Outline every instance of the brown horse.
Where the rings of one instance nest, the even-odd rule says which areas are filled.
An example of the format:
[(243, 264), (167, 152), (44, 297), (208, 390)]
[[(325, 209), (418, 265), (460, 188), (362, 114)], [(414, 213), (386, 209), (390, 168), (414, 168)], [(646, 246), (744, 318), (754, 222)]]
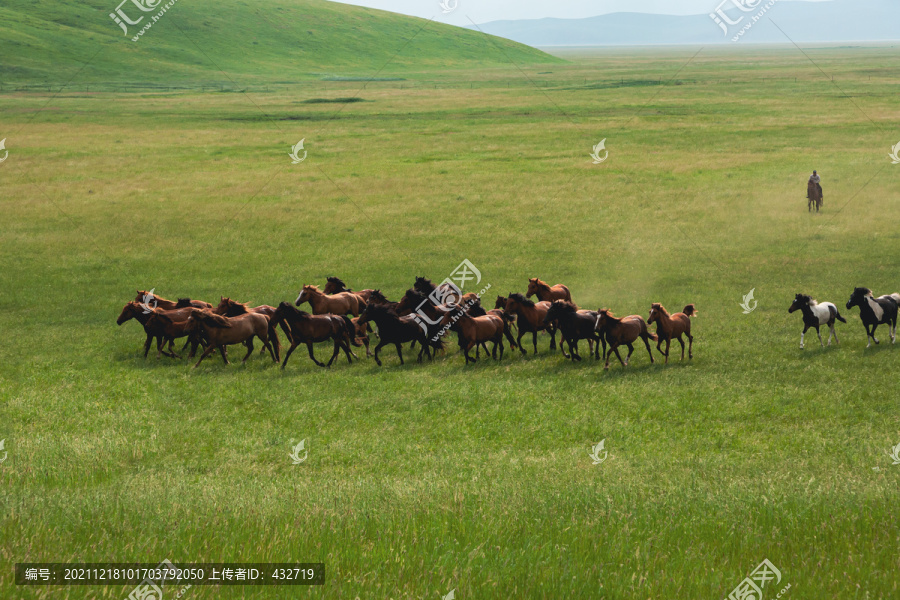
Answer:
[[(291, 345), (284, 358), (282, 369), (286, 366), (288, 360), (293, 351), (301, 344), (306, 344), (310, 358), (317, 365), (321, 367), (330, 367), (343, 348), (349, 362), (352, 362), (349, 344), (358, 345), (362, 344), (355, 343), (353, 325), (347, 316), (319, 315), (314, 316), (298, 309), (286, 302), (281, 302), (270, 322), (270, 328), (274, 329), (277, 324), (285, 322), (289, 323), (292, 336)], [(323, 342), (329, 340), (334, 340), (334, 349), (332, 357), (326, 365), (318, 361), (314, 356), (313, 343)]]
[(349, 292), (343, 292), (332, 295), (326, 295), (314, 285), (305, 285), (298, 296), (295, 303), (298, 307), (305, 302), (309, 302), (312, 309), (313, 314), (327, 314), (344, 315), (351, 314), (354, 316), (360, 316), (360, 299), (356, 294)]
[[(192, 333), (186, 319), (183, 321), (176, 321), (170, 316), (172, 312), (163, 311), (157, 308), (151, 315), (145, 326), (146, 330), (157, 338), (158, 359), (163, 354), (171, 357), (180, 359), (181, 357), (175, 353), (174, 344), (174, 340), (183, 337), (190, 337)], [(163, 351), (163, 346), (167, 341), (169, 345), (169, 352)]]
[(528, 354), (522, 345), (521, 339), (525, 333), (532, 333), (534, 349), (534, 353), (537, 354), (537, 332), (546, 330), (551, 336), (550, 350), (556, 350), (556, 328), (553, 323), (545, 323), (544, 320), (550, 307), (551, 302), (540, 302), (536, 304), (519, 293), (513, 293), (508, 296), (506, 305), (504, 309), (509, 318), (516, 316), (518, 323), (518, 333), (516, 343), (523, 355)]
[(817, 213), (819, 212), (823, 204), (823, 195), (819, 184), (809, 180), (808, 185), (808, 211), (811, 213), (814, 207)]
[(344, 292), (352, 293), (358, 296), (362, 302), (360, 309), (364, 309), (364, 305), (368, 304), (370, 296), (374, 290), (370, 289), (367, 289), (359, 291), (354, 291), (348, 287), (346, 285), (340, 278), (329, 276), (326, 280), (326, 284), (322, 291), (327, 295), (331, 295)]
[[(608, 309), (599, 310), (599, 313), (596, 324), (596, 328), (609, 344), (610, 348), (606, 356), (605, 369), (609, 369), (609, 358), (614, 351), (623, 367), (626, 367), (634, 350), (633, 343), (639, 338), (643, 339), (652, 364), (654, 360), (650, 346), (649, 340), (658, 340), (657, 336), (649, 332), (647, 324), (640, 315), (631, 315), (618, 320)], [(619, 345), (627, 345), (630, 350), (624, 362), (618, 350)]]
[(552, 302), (558, 300), (562, 300), (573, 303), (568, 287), (562, 284), (558, 284), (551, 287), (550, 285), (537, 278), (531, 278), (527, 289), (526, 298), (530, 298), (531, 296), (536, 294), (540, 301)]
[(673, 339), (678, 339), (681, 345), (682, 352), (681, 359), (684, 360), (685, 345), (682, 336), (687, 335), (689, 342), (689, 359), (692, 359), (692, 347), (693, 337), (691, 333), (691, 317), (698, 314), (693, 304), (686, 305), (682, 312), (670, 316), (665, 307), (658, 303), (652, 303), (648, 323), (657, 322), (658, 351), (662, 352), (661, 347), (662, 341), (666, 341), (665, 358), (665, 363), (668, 363), (670, 344)]
[(138, 290), (135, 300), (136, 303), (143, 303), (149, 306), (159, 308), (163, 310), (170, 310), (193, 307), (198, 308), (212, 308), (212, 304), (198, 300), (192, 300), (188, 298), (180, 298), (177, 302), (166, 299), (147, 291)]
[[(241, 303), (234, 301), (228, 297), (221, 297), (219, 305), (212, 311), (216, 314), (228, 317), (235, 317), (242, 314), (253, 313), (261, 314), (267, 317), (270, 321), (270, 339), (277, 359), (280, 360), (281, 345), (276, 330), (275, 325), (271, 324), (271, 320), (276, 311), (275, 307), (268, 305), (262, 305), (255, 307), (249, 307), (247, 303)], [(292, 340), (290, 328), (287, 323), (282, 321), (281, 327), (289, 342)], [(265, 348), (261, 348), (261, 352), (265, 352)]]
[[(504, 350), (503, 337), (505, 327), (503, 318), (490, 315), (475, 317), (470, 316), (462, 307), (457, 306), (454, 310), (445, 314), (442, 320), (442, 325), (450, 325), (450, 329), (457, 332), (459, 340), (459, 345), (464, 351), (466, 365), (477, 362), (477, 358), (472, 358), (469, 354), (470, 350), (489, 341), (494, 343), (490, 355), (495, 359), (502, 360)], [(500, 349), (499, 359), (497, 355), (498, 344)]]
[(258, 337), (269, 351), (273, 361), (278, 362), (268, 340), (269, 319), (262, 314), (250, 313), (231, 318), (221, 316), (214, 313), (209, 309), (201, 309), (191, 308), (188, 318), (188, 324), (192, 331), (205, 331), (210, 344), (193, 368), (197, 367), (214, 349), (218, 348), (226, 365), (229, 364), (226, 354), (226, 346), (234, 344), (245, 344), (249, 350), (243, 360), (244, 363), (250, 357), (253, 351), (253, 338)]
[[(162, 334), (155, 330), (148, 329), (147, 325), (154, 311), (150, 310), (148, 311), (144, 304), (134, 301), (125, 304), (117, 320), (117, 325), (121, 325), (131, 319), (137, 320), (144, 328), (147, 337), (146, 338), (144, 348), (144, 358), (147, 357), (153, 339), (156, 338), (158, 349), (163, 343)], [(185, 320), (191, 308), (173, 310), (168, 312), (173, 319), (177, 321)]]

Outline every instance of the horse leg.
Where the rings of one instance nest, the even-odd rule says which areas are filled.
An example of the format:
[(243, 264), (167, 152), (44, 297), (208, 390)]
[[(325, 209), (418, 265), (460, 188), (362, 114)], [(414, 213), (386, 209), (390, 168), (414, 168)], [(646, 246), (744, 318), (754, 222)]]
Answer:
[[(556, 349), (556, 342), (555, 338), (557, 329), (551, 326), (552, 327), (547, 329), (551, 336), (551, 340), (550, 349), (552, 351)], [(562, 348), (562, 342), (560, 342), (560, 348)]]
[(144, 358), (146, 359), (148, 355), (151, 344), (154, 336), (153, 335), (148, 333), (147, 336), (144, 347)]
[[(210, 345), (203, 353), (198, 361), (192, 368), (197, 368), (204, 358), (206, 358), (215, 348), (214, 344), (210, 344)], [(226, 363), (227, 365), (227, 360)]]
[(670, 349), (671, 338), (667, 335), (665, 342), (666, 340), (665, 360), (665, 364), (668, 364), (669, 353)]
[(654, 364), (654, 360), (649, 342), (650, 340), (649, 336), (644, 336), (643, 339), (644, 342), (651, 360), (651, 364)]
[[(818, 339), (820, 340), (820, 344), (823, 349), (825, 346), (821, 336), (820, 329), (820, 328), (817, 324), (816, 328)], [(830, 344), (830, 340), (829, 338), (829, 342)]]
[(299, 345), (296, 341), (292, 341), (290, 347), (285, 356), (284, 360), (282, 364), (282, 369), (284, 369), (287, 363), (290, 356)]
[(805, 324), (803, 332), (801, 334), (801, 340), (800, 349), (804, 349), (805, 345), (804, 341), (805, 335), (809, 328), (809, 326)]
[[(336, 337), (334, 339), (334, 345), (333, 354), (327, 364), (327, 367), (330, 367), (340, 352), (341, 346), (340, 340)], [(349, 361), (349, 355), (348, 358)]]
[(384, 345), (388, 344), (382, 338), (379, 343), (375, 348), (374, 353), (374, 358), (378, 366), (383, 366), (378, 356), (379, 352)]
[(835, 322), (833, 321), (829, 324), (830, 328), (829, 341), (829, 347), (831, 343), (831, 338), (833, 334), (836, 344), (840, 344), (836, 333)]
[(685, 346), (682, 335), (679, 335), (678, 338), (677, 338), (681, 346), (681, 358), (682, 362), (684, 360)]
[(252, 354), (254, 349), (253, 342), (253, 335), (246, 341), (246, 346), (248, 350), (245, 356), (242, 361), (244, 364)]
[(537, 330), (532, 330), (533, 337), (534, 353), (536, 356), (537, 352)]
[(523, 356), (528, 354), (527, 352), (524, 348), (521, 343), (521, 340), (524, 335), (524, 333), (520, 328), (518, 332), (517, 345)]
[(325, 367), (325, 365), (317, 360), (314, 355), (313, 344), (311, 340), (306, 342), (308, 350), (308, 353), (311, 359), (317, 366), (321, 367)]
[(876, 344), (880, 344), (880, 342), (875, 336), (875, 332), (878, 326), (878, 324), (877, 323), (872, 325), (872, 329), (871, 336), (875, 343)]
[(395, 342), (395, 344), (399, 358), (402, 366), (404, 363), (402, 354), (402, 350), (401, 343), (399, 342)]
[(629, 363), (634, 350), (633, 344), (632, 343), (628, 343), (627, 345), (629, 349), (628, 355), (627, 356), (625, 360), (624, 366), (627, 366)]

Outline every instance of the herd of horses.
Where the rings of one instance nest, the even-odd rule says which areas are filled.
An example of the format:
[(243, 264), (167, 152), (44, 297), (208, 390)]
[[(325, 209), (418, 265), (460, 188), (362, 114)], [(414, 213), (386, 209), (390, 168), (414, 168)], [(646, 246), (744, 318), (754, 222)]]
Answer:
[[(638, 340), (644, 341), (651, 363), (655, 362), (650, 342), (655, 341), (657, 350), (668, 361), (671, 342), (677, 339), (681, 346), (681, 359), (693, 357), (691, 319), (697, 312), (692, 303), (673, 315), (660, 303), (652, 303), (646, 320), (640, 314), (618, 318), (608, 309), (582, 310), (573, 301), (568, 287), (561, 284), (551, 286), (537, 278), (530, 279), (526, 292), (498, 296), (492, 309), (483, 308), (479, 295), (454, 293), (420, 276), (397, 302), (386, 299), (379, 289), (352, 290), (338, 277), (328, 277), (324, 288), (305, 284), (294, 303), (282, 302), (277, 306), (264, 305), (253, 307), (223, 296), (218, 305), (188, 298), (172, 301), (139, 289), (136, 299), (126, 304), (117, 320), (118, 326), (133, 318), (142, 324), (145, 333), (144, 358), (156, 339), (157, 357), (181, 358), (175, 348), (176, 339), (187, 338), (181, 352), (190, 346), (189, 359), (204, 348), (195, 368), (208, 356), (217, 351), (228, 365), (227, 346), (241, 344), (247, 348), (244, 362), (252, 355), (257, 337), (274, 362), (281, 361), (283, 369), (297, 346), (306, 345), (311, 360), (320, 367), (330, 366), (343, 351), (349, 363), (357, 357), (352, 348), (362, 348), (381, 366), (380, 351), (386, 346), (394, 346), (403, 365), (403, 345), (418, 346), (418, 362), (445, 350), (447, 332), (455, 332), (467, 365), (479, 361), (481, 349), (497, 360), (503, 360), (505, 339), (512, 350), (528, 353), (521, 339), (529, 333), (535, 355), (538, 351), (538, 333), (549, 334), (551, 351), (557, 348), (556, 334), (560, 334), (560, 349), (565, 358), (580, 362), (579, 341), (587, 341), (589, 356), (604, 360), (607, 370), (613, 353), (626, 368)], [(314, 343), (332, 342), (332, 356), (326, 364), (314, 356)], [(283, 354), (279, 328), (290, 346)], [(312, 314), (296, 308), (308, 302)], [(628, 355), (623, 359), (619, 348), (628, 347)], [(439, 299), (449, 297), (454, 301), (442, 304)], [(378, 343), (370, 350), (373, 334)], [(656, 322), (656, 334), (648, 328)]]

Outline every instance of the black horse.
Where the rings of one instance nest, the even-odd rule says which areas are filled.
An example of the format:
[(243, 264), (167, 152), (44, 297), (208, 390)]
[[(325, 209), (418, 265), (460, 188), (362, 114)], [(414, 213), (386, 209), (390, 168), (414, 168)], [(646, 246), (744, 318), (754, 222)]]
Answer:
[[(606, 344), (595, 328), (598, 315), (596, 311), (579, 311), (573, 303), (565, 301), (555, 301), (551, 305), (543, 321), (548, 324), (556, 320), (564, 342), (568, 345), (571, 355), (566, 355), (566, 358), (579, 361), (583, 360), (578, 353), (578, 340), (587, 339), (590, 345), (589, 354), (593, 353), (599, 360), (599, 348), (602, 340), (605, 358)], [(596, 352), (592, 349), (596, 343)]]
[(421, 346), (417, 361), (422, 362), (422, 354), (426, 351), (431, 360), (430, 345), (426, 333), (420, 326), (415, 315), (399, 316), (395, 310), (385, 306), (374, 304), (369, 304), (360, 316), (358, 323), (363, 324), (373, 321), (377, 324), (380, 340), (374, 351), (374, 358), (378, 366), (382, 365), (378, 355), (382, 347), (389, 344), (395, 344), (401, 364), (404, 364), (401, 344), (417, 340)]
[(857, 287), (854, 291), (846, 305), (848, 310), (855, 306), (860, 307), (860, 315), (867, 332), (867, 348), (871, 347), (871, 339), (878, 345), (879, 341), (875, 336), (875, 330), (879, 324), (889, 324), (892, 344), (896, 339), (896, 330), (898, 314), (898, 303), (900, 303), (900, 294), (885, 295), (875, 299), (871, 290), (867, 288)]

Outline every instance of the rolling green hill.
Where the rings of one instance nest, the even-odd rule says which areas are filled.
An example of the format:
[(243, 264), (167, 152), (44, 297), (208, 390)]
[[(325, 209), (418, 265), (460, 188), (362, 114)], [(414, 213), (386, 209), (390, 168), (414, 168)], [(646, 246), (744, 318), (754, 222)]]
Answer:
[(318, 0), (272, 0), (262, 3), (239, 0), (179, 0), (136, 42), (131, 39), (167, 2), (158, 3), (154, 12), (143, 13), (128, 1), (121, 8), (133, 20), (144, 14), (143, 22), (130, 26), (127, 36), (109, 15), (117, 9), (118, 0), (57, 0), (36, 6), (31, 0), (6, 0), (0, 7), (0, 81), (7, 84), (45, 82), (64, 83), (77, 74), (77, 82), (225, 82), (233, 79), (243, 83), (280, 82), (329, 77), (401, 77), (421, 69), (480, 67), (498, 65), (563, 62), (526, 45), (439, 23), (376, 10)]

